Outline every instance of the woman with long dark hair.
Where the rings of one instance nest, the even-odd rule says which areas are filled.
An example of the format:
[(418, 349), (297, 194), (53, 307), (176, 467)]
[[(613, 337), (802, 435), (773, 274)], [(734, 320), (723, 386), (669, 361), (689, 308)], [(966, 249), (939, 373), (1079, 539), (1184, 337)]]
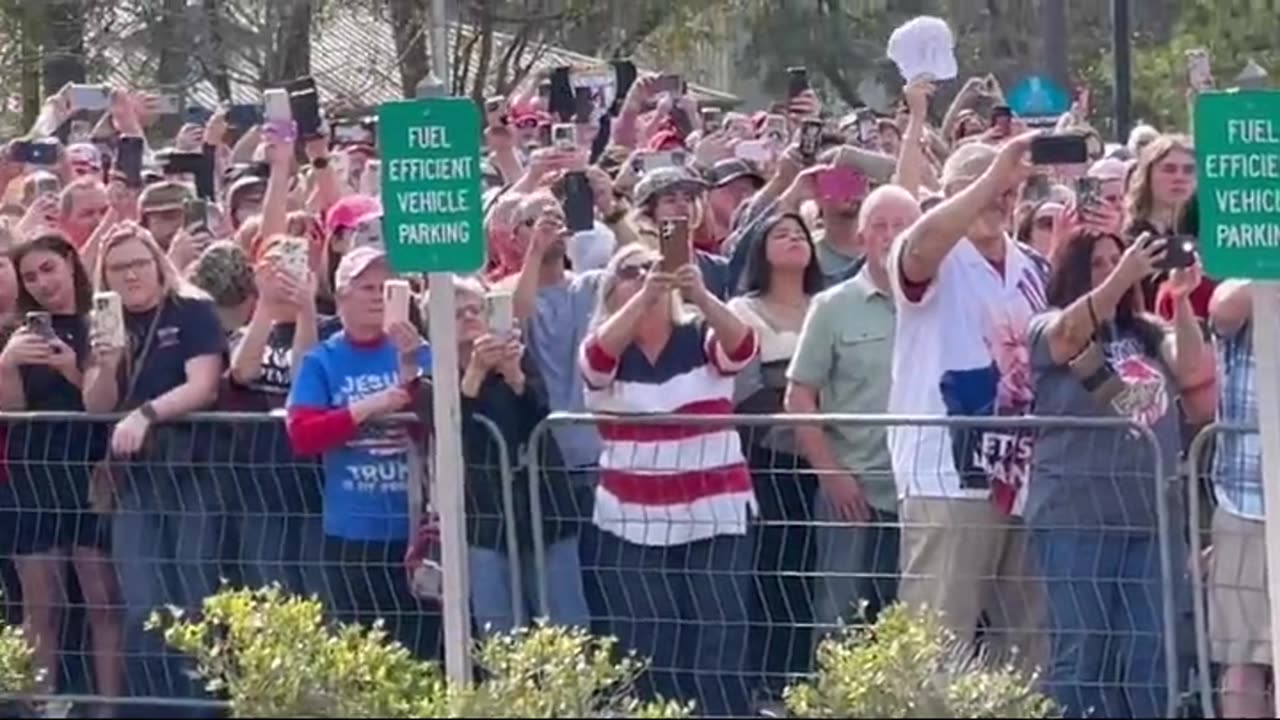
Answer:
[(1033, 319), (1028, 332), (1035, 392), (1035, 415), (1047, 416), (1120, 417), (1149, 430), (1150, 436), (1129, 428), (1086, 429), (1061, 426), (1042, 428), (1036, 440), (1025, 514), (1048, 593), (1052, 654), (1045, 675), (1049, 691), (1070, 716), (1153, 717), (1165, 714), (1163, 606), (1176, 598), (1163, 596), (1157, 507), (1169, 500), (1157, 487), (1157, 468), (1176, 469), (1181, 444), (1178, 405), (1192, 420), (1212, 418), (1215, 407), (1213, 365), (1187, 296), (1201, 278), (1198, 266), (1173, 271), (1169, 284), (1176, 304), (1172, 328), (1143, 309), (1141, 286), (1165, 254), (1166, 240), (1146, 234), (1127, 246), (1118, 236), (1082, 230), (1071, 234), (1056, 251), (1047, 296), (1051, 310)]
[[(810, 580), (814, 562), (810, 526), (816, 481), (798, 450), (794, 431), (788, 427), (744, 426), (743, 434), (761, 514), (761, 529), (757, 539), (755, 564), (757, 588), (753, 602), (753, 619), (759, 624), (754, 633), (752, 657), (760, 657), (763, 679), (770, 692), (780, 693), (789, 676), (807, 671), (810, 651), (810, 629), (813, 619)], [(746, 324), (754, 328), (760, 343), (760, 357), (736, 377), (735, 410), (747, 414), (782, 414), (788, 364), (795, 353), (811, 298), (823, 289), (824, 280), (809, 231), (799, 215), (787, 214), (766, 220), (750, 246), (743, 279), (745, 295), (732, 299), (727, 306)]]
[[(91, 467), (104, 455), (105, 429), (87, 422), (42, 421), (16, 423), (9, 427), (7, 447), (15, 526), (15, 562), (22, 588), (24, 630), (35, 651), (37, 665), (45, 671), (42, 691), (55, 692), (62, 608), (66, 586), (65, 570), (68, 558), (75, 569), (84, 599), (91, 635), (98, 694), (111, 698), (121, 694), (121, 622), (115, 610), (119, 592), (109, 554), (109, 523), (91, 508), (89, 488)], [(0, 356), (0, 408), (8, 412), (31, 411), (83, 412), (81, 388), (89, 351), (88, 317), (92, 288), (75, 248), (62, 235), (48, 232), (12, 249), (8, 255), (18, 272), (18, 312), (26, 315), (26, 323), (9, 337)]]

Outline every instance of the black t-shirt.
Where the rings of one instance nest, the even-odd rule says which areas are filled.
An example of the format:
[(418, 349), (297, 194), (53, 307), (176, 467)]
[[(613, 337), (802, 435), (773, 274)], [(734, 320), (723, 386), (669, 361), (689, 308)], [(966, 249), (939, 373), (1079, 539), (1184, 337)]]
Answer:
[[(66, 463), (76, 465), (95, 462), (101, 459), (105, 450), (105, 425), (78, 421), (42, 421), (14, 424), (10, 429), (7, 446), (9, 457), (16, 463), (29, 463), (29, 470), (33, 471), (42, 463)], [(84, 408), (82, 391), (59, 371), (46, 365), (26, 365), (19, 368), (27, 411), (83, 412)], [(75, 354), (78, 366), (83, 369), (87, 365), (89, 354), (89, 327), (86, 317), (75, 315), (57, 315), (52, 317), (52, 330)]]
[[(227, 347), (221, 323), (212, 301), (171, 295), (166, 298), (158, 309), (140, 313), (125, 312), (125, 324), (129, 341), (130, 359), (120, 377), (119, 394), (122, 409), (133, 409), (186, 383), (186, 363), (193, 358), (206, 355), (225, 355)], [(144, 347), (154, 320), (155, 329), (149, 348)], [(137, 378), (130, 394), (130, 373), (136, 374)], [(156, 322), (157, 311), (160, 315)]]
[[(232, 397), (229, 407), (240, 411), (270, 411), (284, 408), (291, 387), (293, 366), (302, 359), (292, 357), (292, 349), (296, 333), (296, 322), (280, 322), (273, 325), (267, 337), (261, 362), (262, 373), (255, 380), (247, 384), (230, 381)], [(317, 341), (322, 342), (341, 329), (340, 321), (335, 317), (323, 316), (317, 318)], [(241, 328), (234, 333), (230, 341), (233, 348), (242, 343), (247, 332), (246, 328)]]

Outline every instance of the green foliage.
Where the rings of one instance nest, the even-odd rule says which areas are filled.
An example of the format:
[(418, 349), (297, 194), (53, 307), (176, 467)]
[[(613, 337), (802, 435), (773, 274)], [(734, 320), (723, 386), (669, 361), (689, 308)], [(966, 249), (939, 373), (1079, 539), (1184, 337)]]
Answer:
[(355, 717), (359, 718), (526, 717), (685, 717), (689, 711), (672, 703), (642, 705), (626, 692), (641, 667), (635, 660), (613, 661), (613, 643), (594, 640), (584, 632), (542, 627), (488, 640), (476, 653), (486, 679), (468, 688), (450, 687), (437, 665), (417, 660), (379, 628), (334, 625), (326, 621), (319, 601), (286, 596), (278, 589), (225, 590), (205, 601), (201, 618), (188, 618), (173, 610), (153, 616), (150, 628), (161, 631), (169, 645), (195, 658), (209, 689), (230, 699), (234, 717)]
[(3, 626), (0, 630), (0, 693), (11, 695), (19, 695), (33, 692), (42, 674), (35, 666), (33, 649), (24, 637), (21, 627)]
[[(1252, 58), (1272, 74), (1274, 80), (1280, 72), (1280, 13), (1273, 0), (1182, 0), (1171, 39), (1139, 35), (1135, 40), (1133, 59), (1133, 117), (1166, 130), (1184, 130), (1189, 128), (1185, 52), (1190, 49), (1205, 48), (1209, 49), (1218, 87), (1231, 87), (1235, 77)], [(1086, 74), (1098, 102), (1106, 102), (1113, 89), (1113, 61), (1110, 52), (1099, 55), (1087, 68)]]
[(1036, 691), (1036, 678), (1022, 673), (1009, 663), (997, 664), (974, 653), (972, 647), (956, 640), (933, 613), (916, 613), (900, 605), (885, 610), (873, 626), (846, 629), (842, 634), (824, 641), (818, 651), (818, 671), (815, 679), (788, 689), (785, 702), (793, 717), (959, 718), (1049, 718), (1056, 712), (1052, 702)]

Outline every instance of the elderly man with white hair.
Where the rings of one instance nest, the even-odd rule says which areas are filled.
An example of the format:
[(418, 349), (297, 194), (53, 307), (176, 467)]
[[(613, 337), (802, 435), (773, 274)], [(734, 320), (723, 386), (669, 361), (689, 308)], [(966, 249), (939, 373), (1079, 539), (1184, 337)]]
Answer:
[[(1031, 379), (1026, 350), (1026, 327), (1031, 316), (1046, 306), (1043, 278), (1032, 260), (1007, 232), (1020, 185), (1030, 171), (1027, 155), (1034, 133), (1014, 137), (998, 149), (978, 142), (961, 147), (948, 159), (941, 176), (945, 198), (896, 239), (888, 257), (897, 319), (888, 412), (893, 415), (959, 418), (1021, 415), (1031, 411)], [(960, 426), (890, 427), (889, 440), (902, 524), (900, 600), (910, 606), (933, 606), (961, 639), (974, 639), (980, 618), (986, 617), (986, 642), (996, 652), (1018, 650), (1018, 657), (1032, 665), (1044, 657), (1045, 638), (1036, 634), (1042, 625), (1045, 595), (1032, 566), (1025, 525), (1012, 514), (1030, 470), (1031, 436), (1012, 428), (976, 428)]]

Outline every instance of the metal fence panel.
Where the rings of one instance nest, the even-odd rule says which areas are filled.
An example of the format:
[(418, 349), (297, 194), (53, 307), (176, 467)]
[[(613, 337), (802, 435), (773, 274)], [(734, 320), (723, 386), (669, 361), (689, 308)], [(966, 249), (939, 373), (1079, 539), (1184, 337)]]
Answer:
[[(1272, 665), (1264, 524), (1260, 506), (1255, 517), (1242, 515), (1252, 509), (1234, 505), (1245, 497), (1234, 498), (1233, 481), (1261, 482), (1261, 464), (1241, 465), (1233, 459), (1245, 456), (1259, 458), (1257, 426), (1217, 422), (1204, 428), (1193, 440), (1187, 457), (1193, 481), (1189, 486), (1187, 500), (1190, 553), (1196, 564), (1191, 573), (1193, 591), (1197, 689), (1205, 717), (1253, 715), (1270, 705), (1270, 682), (1268, 668)], [(1252, 677), (1253, 693), (1243, 686), (1246, 677)], [(1219, 493), (1227, 493), (1225, 504)]]
[[(537, 517), (557, 511), (538, 505), (553, 428), (569, 425), (617, 425), (597, 473), (626, 469), (610, 477), (623, 494), (650, 495), (655, 505), (620, 524), (614, 490), (599, 496), (592, 515), (610, 529), (584, 529), (582, 560), (595, 631), (618, 635), (623, 647), (651, 657), (651, 669), (640, 690), (696, 701), (704, 710), (738, 710), (743, 693), (766, 701), (797, 676), (811, 672), (812, 648), (838, 621), (858, 622), (857, 603), (869, 617), (896, 598), (944, 609), (951, 628), (996, 659), (1012, 659), (1029, 668), (1043, 668), (1047, 689), (1062, 697), (1099, 698), (1096, 713), (1116, 715), (1112, 700), (1118, 697), (1137, 716), (1174, 714), (1178, 701), (1178, 658), (1175, 621), (1175, 556), (1185, 553), (1170, 505), (1179, 502), (1167, 458), (1149, 428), (1111, 418), (959, 418), (834, 415), (794, 416), (606, 416), (555, 413), (535, 432), (530, 444), (529, 491)], [(918, 494), (851, 520), (830, 508), (820, 487), (830, 474), (815, 472), (790, 452), (759, 445), (779, 429), (800, 427), (942, 429), (956, 438), (997, 436), (1028, 448), (1051, 432), (1073, 431), (1083, 438), (1080, 462), (1059, 474), (1093, 473), (1077, 479), (1098, 504), (1121, 502), (1119, 522), (1091, 523), (1090, 514), (1033, 527), (996, 511), (988, 501), (936, 502)], [(656, 489), (665, 474), (718, 467), (731, 462), (738, 447), (746, 457), (763, 514), (739, 535), (732, 515), (717, 516), (675, 491)], [(540, 615), (551, 606), (559, 579), (548, 564), (546, 543), (534, 537)], [(1073, 642), (1093, 656), (1126, 664), (1129, 676), (1101, 667), (1061, 667)], [(916, 468), (950, 465), (952, 458), (928, 457), (927, 443), (913, 443)], [(689, 480), (709, 491), (723, 487), (725, 478), (708, 471)], [(965, 453), (981, 453), (982, 445), (956, 440)], [(699, 532), (707, 522), (731, 529), (728, 533)], [(893, 482), (888, 469), (862, 482)], [(938, 480), (921, 475), (917, 487)]]
[[(207, 413), (153, 427), (143, 452), (129, 460), (105, 459), (114, 416), (71, 413), (0, 413), (5, 482), (0, 488), (0, 534), (17, 567), (4, 595), (9, 622), (24, 622), (42, 661), (54, 668), (40, 694), (9, 701), (96, 706), (120, 705), (124, 715), (164, 709), (176, 713), (205, 713), (226, 708), (223, 698), (208, 695), (190, 675), (191, 663), (165, 648), (161, 636), (143, 628), (152, 611), (169, 606), (197, 612), (203, 599), (224, 585), (258, 587), (277, 584), (291, 593), (319, 598), (333, 618), (370, 624), (381, 618), (393, 636), (425, 659), (441, 659), (439, 606), (415, 599), (408, 589), (404, 559), (412, 523), (376, 494), (411, 487), (395, 444), (414, 442), (408, 428), (412, 415), (385, 420), (396, 436), (373, 450), (378, 461), (338, 479), (337, 486), (369, 492), (373, 503), (346, 509), (347, 526), (404, 530), (391, 542), (335, 540), (324, 526), (325, 472), (319, 457), (299, 457), (291, 451), (281, 414)], [(471, 457), (467, 472), (478, 479), (477, 490), (493, 493), (484, 513), (473, 514), (473, 536), (492, 535), (494, 556), (515, 558), (518, 545), (513, 522), (512, 465), (504, 437), (490, 420), (475, 416), (477, 432), (488, 436), (483, 457)], [(526, 618), (517, 563), (501, 563), (499, 586), (511, 590), (500, 598), (519, 624)], [(425, 463), (429, 453), (417, 452), (412, 457)]]

